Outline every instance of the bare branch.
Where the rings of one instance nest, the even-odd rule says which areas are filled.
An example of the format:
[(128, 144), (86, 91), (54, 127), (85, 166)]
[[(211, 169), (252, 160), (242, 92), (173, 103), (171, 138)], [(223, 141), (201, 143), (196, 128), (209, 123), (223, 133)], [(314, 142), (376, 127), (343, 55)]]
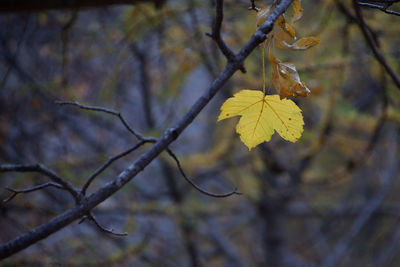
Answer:
[[(223, 40), (221, 36), (221, 29), (223, 18), (223, 0), (217, 0), (216, 3), (216, 15), (212, 29), (212, 33), (206, 33), (206, 35), (212, 38), (216, 43), (228, 61), (234, 61), (235, 59), (235, 54)], [(246, 72), (245, 67), (241, 65), (240, 70), (244, 73)]]
[(41, 184), (33, 187), (20, 190), (18, 190), (10, 188), (5, 188), (12, 193), (8, 198), (3, 200), (4, 203), (6, 203), (10, 201), (17, 195), (21, 193), (29, 193), (35, 191), (36, 191), (49, 187), (54, 187), (65, 190), (67, 189), (59, 184), (51, 182), (46, 182), (48, 183)]
[(128, 131), (134, 135), (138, 140), (141, 140), (146, 139), (131, 128), (124, 118), (121, 114), (122, 113), (107, 108), (94, 106), (89, 106), (81, 104), (75, 101), (55, 101), (56, 104), (63, 105), (67, 105), (79, 107), (81, 109), (89, 110), (102, 112), (113, 115), (119, 118), (122, 123)]
[(107, 108), (95, 106), (89, 106), (81, 104), (75, 101), (74, 102), (68, 101), (56, 101), (57, 104), (62, 105), (69, 105), (76, 106), (82, 109), (93, 111), (103, 112), (112, 115), (117, 116), (129, 132), (131, 132), (140, 142), (136, 144), (132, 147), (125, 151), (115, 156), (110, 158), (99, 168), (90, 176), (82, 188), (82, 194), (85, 195), (88, 188), (92, 181), (107, 168), (115, 161), (127, 155), (146, 143), (154, 143), (158, 140), (154, 138), (146, 138), (139, 134), (131, 128), (124, 118), (121, 113)]
[(40, 164), (30, 165), (21, 165), (15, 164), (17, 165), (0, 165), (0, 172), (36, 172), (41, 173), (47, 176), (54, 182), (60, 185), (66, 190), (74, 197), (76, 201), (79, 201), (80, 197), (80, 193), (78, 189), (77, 189), (69, 182), (60, 176), (58, 175), (53, 171), (47, 168)]
[(175, 154), (168, 148), (166, 150), (168, 153), (175, 161), (181, 174), (189, 184), (191, 184), (195, 189), (204, 194), (212, 197), (219, 198), (228, 197), (235, 194), (240, 195), (243, 193), (238, 192), (236, 187), (233, 191), (227, 193), (221, 194), (217, 194), (209, 192), (203, 189), (197, 185), (189, 178), (188, 178), (181, 165), (179, 160)]
[(154, 143), (157, 139), (145, 139), (136, 144), (132, 147), (125, 151), (115, 156), (111, 157), (100, 167), (90, 176), (82, 188), (82, 194), (85, 195), (87, 190), (89, 186), (98, 175), (100, 174), (107, 168), (115, 161), (129, 154), (140, 147), (144, 144), (148, 142), (150, 142)]
[(367, 25), (364, 20), (360, 7), (358, 4), (357, 0), (353, 0), (353, 6), (355, 10), (357, 19), (357, 22), (360, 28), (367, 43), (370, 47), (378, 62), (384, 67), (386, 71), (389, 75), (396, 86), (400, 89), (400, 79), (395, 73), (386, 60), (376, 45), (371, 36), (367, 30)]
[(367, 3), (359, 2), (358, 5), (360, 6), (364, 6), (366, 7), (378, 9), (388, 14), (400, 16), (400, 13), (392, 10), (388, 10), (388, 4), (384, 5), (380, 5)]
[(117, 236), (126, 236), (129, 234), (125, 232), (121, 233), (115, 232), (114, 229), (108, 229), (102, 226), (97, 220), (92, 213), (88, 213), (90, 214), (86, 217), (95, 224), (101, 231), (106, 233), (109, 234)]
[(97, 191), (86, 198), (78, 205), (46, 223), (0, 246), (0, 260), (18, 252), (41, 240), (63, 228), (84, 215), (109, 197), (114, 194), (130, 181), (172, 143), (195, 118), (232, 76), (242, 66), (244, 61), (260, 43), (266, 39), (268, 33), (272, 30), (274, 23), (279, 16), (285, 12), (293, 0), (282, 0), (259, 29), (255, 32), (247, 43), (236, 56), (234, 61), (228, 62), (224, 69), (212, 83), (209, 87), (197, 100), (183, 117), (171, 128), (166, 130), (161, 138), (145, 153), (141, 155), (138, 159), (122, 172), (112, 181), (106, 184)]
[[(344, 4), (339, 0), (335, 0), (335, 1), (340, 12), (345, 15), (348, 20), (349, 23), (358, 23), (356, 16), (354, 16)], [(379, 47), (379, 40), (377, 35), (373, 29), (367, 25), (365, 25), (368, 31), (371, 35), (376, 45)]]

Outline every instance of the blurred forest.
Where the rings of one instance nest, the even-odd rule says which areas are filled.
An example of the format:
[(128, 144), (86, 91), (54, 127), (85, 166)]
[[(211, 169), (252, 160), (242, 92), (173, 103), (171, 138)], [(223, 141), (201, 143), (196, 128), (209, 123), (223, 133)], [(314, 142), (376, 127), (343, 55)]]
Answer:
[[(65, 265), (70, 266), (112, 265), (133, 266), (396, 266), (400, 259), (400, 135), (400, 84), (377, 59), (366, 39), (353, 2), (345, 0), (303, 0), (303, 18), (292, 24), (298, 36), (314, 36), (322, 40), (319, 45), (302, 52), (278, 50), (279, 58), (295, 63), (300, 76), (312, 92), (307, 98), (292, 98), (302, 110), (305, 123), (303, 136), (295, 143), (289, 143), (274, 133), (272, 140), (249, 151), (235, 131), (236, 118), (216, 123), (222, 103), (240, 89), (262, 89), (261, 50), (257, 49), (245, 60), (246, 74), (237, 70), (220, 91), (172, 144), (119, 191), (66, 227), (3, 260), (0, 265), (9, 266)], [(183, 117), (224, 68), (227, 60), (212, 38), (204, 33), (212, 31), (216, 10), (216, 1), (187, 0), (117, 2), (118, 5), (85, 6), (66, 9), (50, 7), (0, 8), (0, 197), (3, 201), (0, 205), (0, 241), (4, 244), (41, 225), (79, 204), (79, 196), (69, 193), (68, 185), (86, 190), (88, 196), (111, 181), (153, 146), (153, 142)], [(390, 3), (393, 14), (368, 6), (359, 6), (366, 24), (364, 28), (378, 53), (392, 70), (400, 75), (400, 18), (398, 1), (381, 1)], [(227, 45), (237, 53), (255, 32), (256, 14), (248, 0), (224, 0), (221, 34)], [(199, 187), (213, 194), (224, 194), (236, 189), (231, 196), (216, 198), (200, 192), (182, 177), (181, 171)], [(270, 78), (271, 66), (266, 62), (268, 94), (276, 93)], [(256, 7), (263, 7), (272, 2), (257, 0)], [(362, 1), (373, 6), (379, 1)], [(89, 176), (94, 178), (85, 188)], [(140, 134), (138, 141), (131, 132)]]

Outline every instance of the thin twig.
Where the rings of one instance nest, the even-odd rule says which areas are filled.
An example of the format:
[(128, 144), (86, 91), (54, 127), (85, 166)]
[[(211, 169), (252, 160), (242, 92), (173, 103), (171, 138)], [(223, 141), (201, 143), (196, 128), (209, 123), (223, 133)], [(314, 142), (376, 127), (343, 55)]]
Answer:
[(181, 174), (189, 184), (191, 184), (195, 189), (204, 194), (209, 196), (217, 198), (221, 198), (228, 197), (235, 194), (240, 195), (243, 193), (238, 192), (236, 187), (233, 191), (227, 193), (221, 194), (217, 194), (209, 192), (203, 189), (197, 185), (188, 177), (187, 176), (182, 167), (179, 160), (175, 154), (168, 148), (166, 150), (167, 152), (175, 161)]
[(388, 10), (386, 5), (382, 6), (383, 5), (379, 5), (367, 3), (359, 2), (358, 5), (360, 6), (364, 6), (366, 7), (378, 9), (388, 14), (400, 16), (400, 13), (392, 10)]
[(29, 193), (35, 191), (36, 191), (49, 187), (55, 187), (61, 189), (66, 190), (66, 188), (59, 184), (52, 182), (46, 182), (48, 183), (41, 184), (33, 187), (20, 190), (13, 189), (11, 188), (5, 188), (9, 191), (13, 193), (7, 198), (3, 200), (3, 203), (6, 203), (10, 201), (16, 196), (21, 193)]
[(367, 25), (365, 21), (364, 20), (360, 6), (358, 4), (357, 0), (353, 0), (353, 6), (355, 10), (357, 19), (357, 22), (360, 28), (367, 43), (370, 47), (378, 62), (384, 67), (386, 71), (389, 75), (396, 86), (400, 89), (400, 79), (395, 73), (389, 65), (388, 63), (380, 51), (375, 44), (371, 36), (367, 30)]
[(95, 106), (89, 106), (78, 103), (80, 102), (74, 101), (55, 101), (56, 104), (63, 105), (67, 105), (79, 107), (79, 108), (87, 110), (103, 112), (109, 114), (113, 115), (118, 117), (127, 130), (133, 134), (138, 140), (143, 140), (144, 138), (143, 136), (139, 134), (131, 128), (124, 118), (121, 113), (107, 108)]
[(57, 104), (62, 105), (69, 105), (76, 106), (82, 109), (93, 111), (103, 112), (112, 115), (117, 116), (129, 132), (131, 132), (140, 142), (136, 144), (132, 147), (125, 151), (115, 156), (110, 158), (99, 168), (90, 176), (82, 188), (82, 194), (85, 195), (87, 190), (89, 186), (96, 177), (100, 174), (115, 161), (127, 155), (146, 143), (154, 143), (158, 140), (154, 138), (146, 138), (134, 131), (128, 124), (120, 112), (115, 111), (107, 108), (95, 106), (89, 106), (81, 104), (75, 101), (56, 101)]
[(251, 10), (255, 10), (257, 12), (261, 9), (257, 7), (256, 8), (255, 1), (256, 0), (250, 0), (251, 6), (247, 9)]
[[(358, 23), (356, 16), (354, 16), (344, 4), (339, 0), (335, 0), (335, 1), (340, 12), (345, 15), (349, 23)], [(378, 37), (374, 30), (368, 25), (366, 25), (368, 31), (371, 35), (377, 47), (379, 47), (380, 46)]]
[(128, 234), (127, 232), (119, 233), (120, 232), (115, 232), (115, 230), (111, 228), (112, 229), (108, 229), (102, 226), (97, 220), (92, 213), (89, 213), (89, 215), (87, 215), (87, 219), (88, 219), (94, 223), (101, 231), (106, 233), (109, 234), (117, 236), (127, 236)]
[[(231, 49), (224, 41), (221, 36), (221, 29), (223, 18), (223, 0), (217, 0), (216, 3), (216, 14), (213, 25), (212, 29), (212, 33), (206, 33), (206, 35), (210, 37), (215, 41), (219, 48), (226, 58), (227, 58), (228, 62), (233, 61), (235, 61), (236, 57), (234, 52)], [(245, 74), (246, 70), (242, 64), (239, 69)]]
[(36, 172), (41, 173), (47, 176), (54, 182), (60, 185), (66, 190), (74, 197), (76, 201), (79, 201), (80, 197), (80, 193), (78, 189), (77, 189), (69, 182), (57, 174), (53, 171), (47, 168), (40, 164), (30, 165), (22, 165), (16, 164), (14, 165), (0, 165), (0, 172)]
[(218, 74), (219, 58), (218, 50), (216, 47), (210, 48), (205, 41), (200, 25), (199, 19), (195, 9), (195, 0), (190, 0), (188, 7), (188, 12), (195, 40), (199, 40), (198, 46), (201, 48), (197, 50), (200, 55), (205, 66), (211, 75), (213, 78)]
[(123, 152), (115, 156), (111, 157), (100, 167), (90, 176), (82, 188), (82, 194), (85, 195), (87, 190), (89, 186), (98, 175), (100, 174), (107, 168), (115, 161), (129, 154), (140, 147), (144, 144), (149, 142), (153, 143), (157, 140), (148, 138), (143, 140), (142, 140), (138, 143), (134, 145), (134, 146)]

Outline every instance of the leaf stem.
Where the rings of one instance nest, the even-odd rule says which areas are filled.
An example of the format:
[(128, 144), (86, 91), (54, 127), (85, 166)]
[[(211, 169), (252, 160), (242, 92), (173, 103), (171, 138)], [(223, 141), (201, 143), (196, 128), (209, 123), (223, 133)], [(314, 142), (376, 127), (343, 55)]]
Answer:
[(265, 42), (263, 42), (262, 45), (261, 49), (262, 59), (262, 69), (263, 85), (263, 92), (265, 96), (266, 93), (266, 86), (265, 69)]

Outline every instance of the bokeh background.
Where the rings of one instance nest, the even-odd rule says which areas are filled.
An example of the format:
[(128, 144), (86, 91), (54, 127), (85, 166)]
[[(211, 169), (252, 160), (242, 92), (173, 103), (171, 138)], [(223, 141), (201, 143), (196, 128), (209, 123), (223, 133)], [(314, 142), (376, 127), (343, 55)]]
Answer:
[[(92, 211), (104, 226), (130, 235), (122, 237), (105, 234), (91, 222), (75, 223), (2, 262), (6, 265), (25, 266), (55, 265), (80, 266), (99, 265), (150, 266), (395, 266), (400, 260), (399, 134), (400, 112), (400, 92), (372, 54), (355, 20), (351, 1), (303, 0), (304, 17), (292, 25), (299, 37), (314, 36), (322, 40), (319, 45), (303, 52), (275, 51), (280, 59), (294, 63), (311, 92), (308, 98), (293, 99), (303, 110), (305, 130), (301, 139), (293, 145), (275, 134), (272, 139), (249, 152), (235, 132), (236, 118), (216, 123), (221, 104), (240, 89), (262, 89), (261, 51), (257, 48), (245, 63), (247, 74), (238, 72), (171, 146), (189, 177), (203, 188), (216, 193), (228, 192), (236, 186), (242, 194), (219, 199), (203, 195), (188, 184), (181, 176), (174, 161), (165, 153), (156, 159), (124, 188)], [(136, 141), (116, 118), (108, 114), (57, 105), (56, 100), (78, 101), (83, 104), (106, 107), (120, 112), (134, 129), (143, 135), (158, 137), (182, 117), (223, 68), (226, 61), (214, 42), (204, 32), (210, 32), (215, 12), (214, 1), (169, 0), (165, 1), (138, 1), (130, 5), (108, 5), (75, 9), (26, 10), (0, 13), (0, 164), (44, 164), (78, 187), (82, 186), (88, 177), (110, 157), (130, 148)], [(0, 204), (0, 242), (9, 241), (74, 206), (74, 200), (64, 191), (48, 187), (40, 191), (18, 195), (10, 202)], [(363, 13), (380, 50), (396, 73), (400, 73), (400, 17), (364, 7)], [(243, 0), (225, 0), (222, 38), (237, 52), (255, 31), (255, 12), (248, 9), (250, 2)], [(11, 193), (4, 188), (22, 189), (46, 182), (46, 176), (32, 173), (0, 173), (0, 199), (6, 199)], [(98, 177), (89, 189), (91, 193), (114, 178), (148, 148), (149, 144), (119, 160)], [(275, 93), (270, 77), (270, 67), (267, 62), (267, 93)], [(258, 7), (266, 6), (270, 1), (255, 1)]]

